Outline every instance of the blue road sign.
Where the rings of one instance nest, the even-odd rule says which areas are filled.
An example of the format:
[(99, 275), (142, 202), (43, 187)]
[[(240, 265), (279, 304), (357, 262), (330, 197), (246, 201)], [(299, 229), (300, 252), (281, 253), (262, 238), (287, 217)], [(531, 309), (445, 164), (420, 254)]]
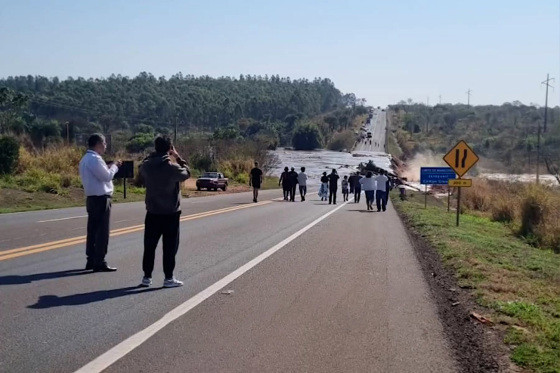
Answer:
[(420, 176), (421, 180), (421, 184), (432, 184), (447, 185), (449, 179), (455, 179), (456, 175), (453, 169), (449, 167), (422, 167)]

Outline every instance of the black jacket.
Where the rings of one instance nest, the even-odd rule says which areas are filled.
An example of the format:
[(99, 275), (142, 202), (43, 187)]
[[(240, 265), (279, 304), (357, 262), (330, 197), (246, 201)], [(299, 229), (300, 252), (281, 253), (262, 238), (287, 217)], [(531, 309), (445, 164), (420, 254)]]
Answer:
[(177, 164), (171, 162), (169, 155), (164, 154), (153, 153), (143, 161), (139, 171), (144, 181), (146, 188), (145, 202), (147, 211), (153, 214), (170, 214), (180, 212), (181, 191), (180, 182), (187, 180), (190, 176), (190, 172), (184, 160), (179, 159)]

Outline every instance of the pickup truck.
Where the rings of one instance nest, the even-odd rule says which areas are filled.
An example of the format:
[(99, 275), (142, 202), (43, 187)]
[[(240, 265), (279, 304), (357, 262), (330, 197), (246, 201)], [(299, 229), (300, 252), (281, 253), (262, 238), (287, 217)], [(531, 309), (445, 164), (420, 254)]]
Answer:
[(196, 180), (196, 184), (197, 190), (202, 190), (200, 189), (205, 188), (210, 191), (211, 189), (215, 191), (219, 188), (226, 192), (228, 184), (228, 179), (224, 177), (222, 173), (216, 172), (206, 172)]

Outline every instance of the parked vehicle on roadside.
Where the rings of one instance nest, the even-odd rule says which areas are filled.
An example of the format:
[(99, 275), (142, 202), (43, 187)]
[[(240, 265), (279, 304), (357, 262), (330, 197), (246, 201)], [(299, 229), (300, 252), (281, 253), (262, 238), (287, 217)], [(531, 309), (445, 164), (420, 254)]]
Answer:
[(215, 191), (219, 188), (226, 192), (228, 185), (228, 179), (224, 177), (223, 173), (215, 172), (206, 172), (197, 179), (196, 184), (197, 190), (200, 190), (204, 188), (208, 190), (213, 190)]

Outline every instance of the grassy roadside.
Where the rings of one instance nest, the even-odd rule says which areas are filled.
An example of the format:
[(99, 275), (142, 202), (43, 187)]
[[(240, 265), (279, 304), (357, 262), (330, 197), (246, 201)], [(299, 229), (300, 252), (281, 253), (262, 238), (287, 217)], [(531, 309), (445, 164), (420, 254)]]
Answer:
[[(41, 191), (30, 192), (23, 190), (13, 188), (5, 187), (0, 184), (0, 214), (7, 213), (42, 210), (84, 206), (85, 200), (82, 187), (72, 186), (63, 189), (61, 193), (52, 193)], [(122, 181), (116, 181), (113, 199), (113, 203), (133, 202), (144, 201), (145, 189), (143, 188), (127, 185), (127, 198), (124, 199)], [(183, 188), (183, 197), (194, 197), (224, 194), (222, 191), (197, 191), (195, 186), (190, 184)], [(232, 193), (247, 192), (251, 190), (248, 185), (232, 182), (226, 193)], [(266, 176), (264, 181), (262, 190), (278, 188), (278, 178)]]
[(462, 214), (460, 227), (455, 227), (455, 213), (447, 213), (444, 202), (438, 202), (431, 197), (427, 209), (424, 209), (424, 198), (419, 192), (407, 201), (401, 202), (396, 194), (392, 200), (396, 208), (409, 219), (412, 228), (425, 237), (439, 253), (445, 266), (454, 273), (460, 286), (470, 290), (478, 304), (487, 308), (486, 316), (494, 322), (494, 327), (505, 331), (505, 343), (511, 347), (511, 360), (519, 365), (540, 372), (560, 372), (560, 256), (549, 250), (541, 250), (529, 245), (517, 237), (507, 225), (492, 221), (485, 217)]

